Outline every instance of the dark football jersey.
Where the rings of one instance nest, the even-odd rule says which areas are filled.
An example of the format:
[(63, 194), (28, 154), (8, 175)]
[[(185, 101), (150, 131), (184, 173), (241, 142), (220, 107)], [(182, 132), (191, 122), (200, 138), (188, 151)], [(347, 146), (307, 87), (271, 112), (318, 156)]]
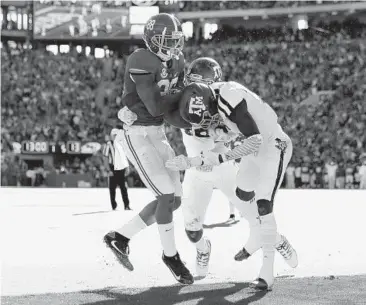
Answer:
[(155, 117), (150, 114), (142, 100), (140, 98), (136, 90), (136, 86), (134, 82), (133, 77), (130, 73), (131, 71), (140, 72), (146, 71), (153, 74), (155, 83), (160, 87), (162, 96), (164, 95), (177, 86), (180, 75), (184, 72), (184, 57), (181, 52), (178, 59), (174, 58), (167, 62), (163, 62), (153, 53), (146, 49), (138, 49), (129, 56), (126, 65), (124, 83), (124, 88), (122, 100), (123, 105), (128, 107), (132, 111), (137, 114), (138, 119), (132, 125), (141, 125), (146, 126), (155, 125), (161, 125), (163, 122), (163, 115)]

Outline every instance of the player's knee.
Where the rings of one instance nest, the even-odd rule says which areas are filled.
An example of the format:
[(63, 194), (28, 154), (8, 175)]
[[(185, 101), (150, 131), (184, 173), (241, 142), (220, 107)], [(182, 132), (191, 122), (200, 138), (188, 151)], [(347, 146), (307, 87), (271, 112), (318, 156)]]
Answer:
[(174, 201), (174, 194), (167, 194), (156, 197), (158, 202), (157, 205), (155, 212), (155, 216), (157, 223), (161, 224), (164, 223), (168, 223), (172, 221), (172, 217)]
[(203, 229), (201, 229), (198, 231), (191, 231), (186, 229), (186, 232), (187, 236), (192, 243), (196, 243), (202, 238), (203, 234)]
[(268, 200), (262, 199), (261, 199), (257, 201), (258, 211), (258, 212), (260, 216), (264, 216), (269, 214), (273, 212), (273, 202)]
[(177, 210), (181, 205), (181, 197), (179, 197), (175, 196), (173, 206), (173, 211)]
[(240, 200), (245, 201), (247, 202), (252, 200), (255, 196), (255, 192), (253, 191), (248, 192), (243, 190), (238, 187), (236, 189), (236, 195)]

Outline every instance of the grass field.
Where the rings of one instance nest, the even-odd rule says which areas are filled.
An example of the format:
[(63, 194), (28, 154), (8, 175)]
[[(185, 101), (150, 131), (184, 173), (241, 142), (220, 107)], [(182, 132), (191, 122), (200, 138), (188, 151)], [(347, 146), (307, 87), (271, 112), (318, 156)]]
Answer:
[[(261, 254), (256, 254), (247, 261), (239, 263), (233, 260), (233, 256), (244, 243), (248, 235), (248, 228), (244, 219), (231, 227), (225, 222), (228, 216), (227, 202), (220, 192), (216, 192), (208, 211), (206, 232), (212, 243), (212, 255), (209, 275), (204, 279), (199, 279), (191, 286), (179, 286), (161, 260), (161, 249), (156, 227), (151, 227), (137, 235), (131, 242), (131, 259), (136, 269), (130, 273), (121, 267), (102, 243), (102, 237), (108, 231), (119, 227), (136, 213), (147, 202), (152, 198), (149, 192), (143, 189), (130, 189), (132, 212), (122, 210), (110, 211), (107, 189), (4, 189), (0, 190), (1, 197), (0, 226), (1, 237), (2, 283), (1, 288), (2, 304), (63, 305), (95, 304), (99, 305), (150, 304), (164, 305), (265, 304), (366, 304), (366, 247), (363, 242), (366, 225), (364, 218), (366, 210), (366, 191), (331, 191), (283, 190), (279, 192), (275, 207), (279, 230), (286, 235), (299, 253), (299, 266), (295, 269), (289, 269), (281, 257), (277, 254), (275, 270), (277, 276), (273, 292), (266, 293), (253, 291), (248, 286), (248, 282), (255, 278), (260, 268)], [(175, 213), (177, 246), (183, 259), (194, 272), (195, 251), (185, 236), (181, 211)]]

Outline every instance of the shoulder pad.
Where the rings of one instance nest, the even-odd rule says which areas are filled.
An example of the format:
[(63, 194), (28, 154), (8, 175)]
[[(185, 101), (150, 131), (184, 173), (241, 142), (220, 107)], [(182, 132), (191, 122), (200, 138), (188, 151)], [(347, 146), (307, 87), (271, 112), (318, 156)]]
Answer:
[(241, 102), (246, 99), (247, 95), (246, 90), (245, 92), (245, 87), (235, 82), (227, 82), (223, 84), (222, 84), (219, 89), (219, 103), (221, 103), (230, 108), (231, 111)]
[(151, 52), (145, 49), (137, 49), (128, 57), (127, 64), (128, 69), (129, 73), (137, 75), (143, 75), (155, 73), (155, 72), (160, 64), (159, 59), (151, 54)]

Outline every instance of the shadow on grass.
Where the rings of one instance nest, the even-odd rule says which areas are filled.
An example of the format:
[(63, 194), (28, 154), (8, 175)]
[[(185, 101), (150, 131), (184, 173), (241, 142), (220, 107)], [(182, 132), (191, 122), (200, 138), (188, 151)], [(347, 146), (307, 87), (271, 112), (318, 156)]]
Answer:
[(116, 212), (112, 210), (108, 210), (110, 211), (96, 211), (92, 212), (78, 213), (72, 214), (72, 216), (76, 216), (87, 215), (96, 214), (107, 213)]
[(225, 221), (225, 222), (209, 224), (209, 225), (204, 224), (203, 227), (205, 229), (211, 229), (221, 227), (230, 227), (238, 223), (239, 221), (240, 220), (236, 220), (231, 222), (229, 221)]
[(214, 284), (195, 284), (191, 286), (184, 286), (178, 285), (166, 287), (157, 287), (147, 288), (142, 291), (135, 291), (135, 293), (131, 293), (131, 289), (123, 289), (113, 288), (96, 291), (92, 291), (89, 293), (102, 295), (110, 300), (95, 301), (97, 302), (83, 303), (86, 305), (125, 305), (129, 304), (148, 305), (172, 305), (176, 304), (183, 305), (216, 305), (249, 304), (259, 300), (265, 296), (267, 292), (251, 290), (248, 283), (218, 283)]
[(249, 304), (263, 298), (267, 292), (254, 290), (250, 288), (248, 283), (228, 282), (212, 284), (196, 284), (189, 286), (178, 285), (163, 287), (139, 288), (111, 287), (103, 289), (64, 293), (52, 293), (35, 295), (13, 296), (2, 297), (3, 305), (218, 305)]

